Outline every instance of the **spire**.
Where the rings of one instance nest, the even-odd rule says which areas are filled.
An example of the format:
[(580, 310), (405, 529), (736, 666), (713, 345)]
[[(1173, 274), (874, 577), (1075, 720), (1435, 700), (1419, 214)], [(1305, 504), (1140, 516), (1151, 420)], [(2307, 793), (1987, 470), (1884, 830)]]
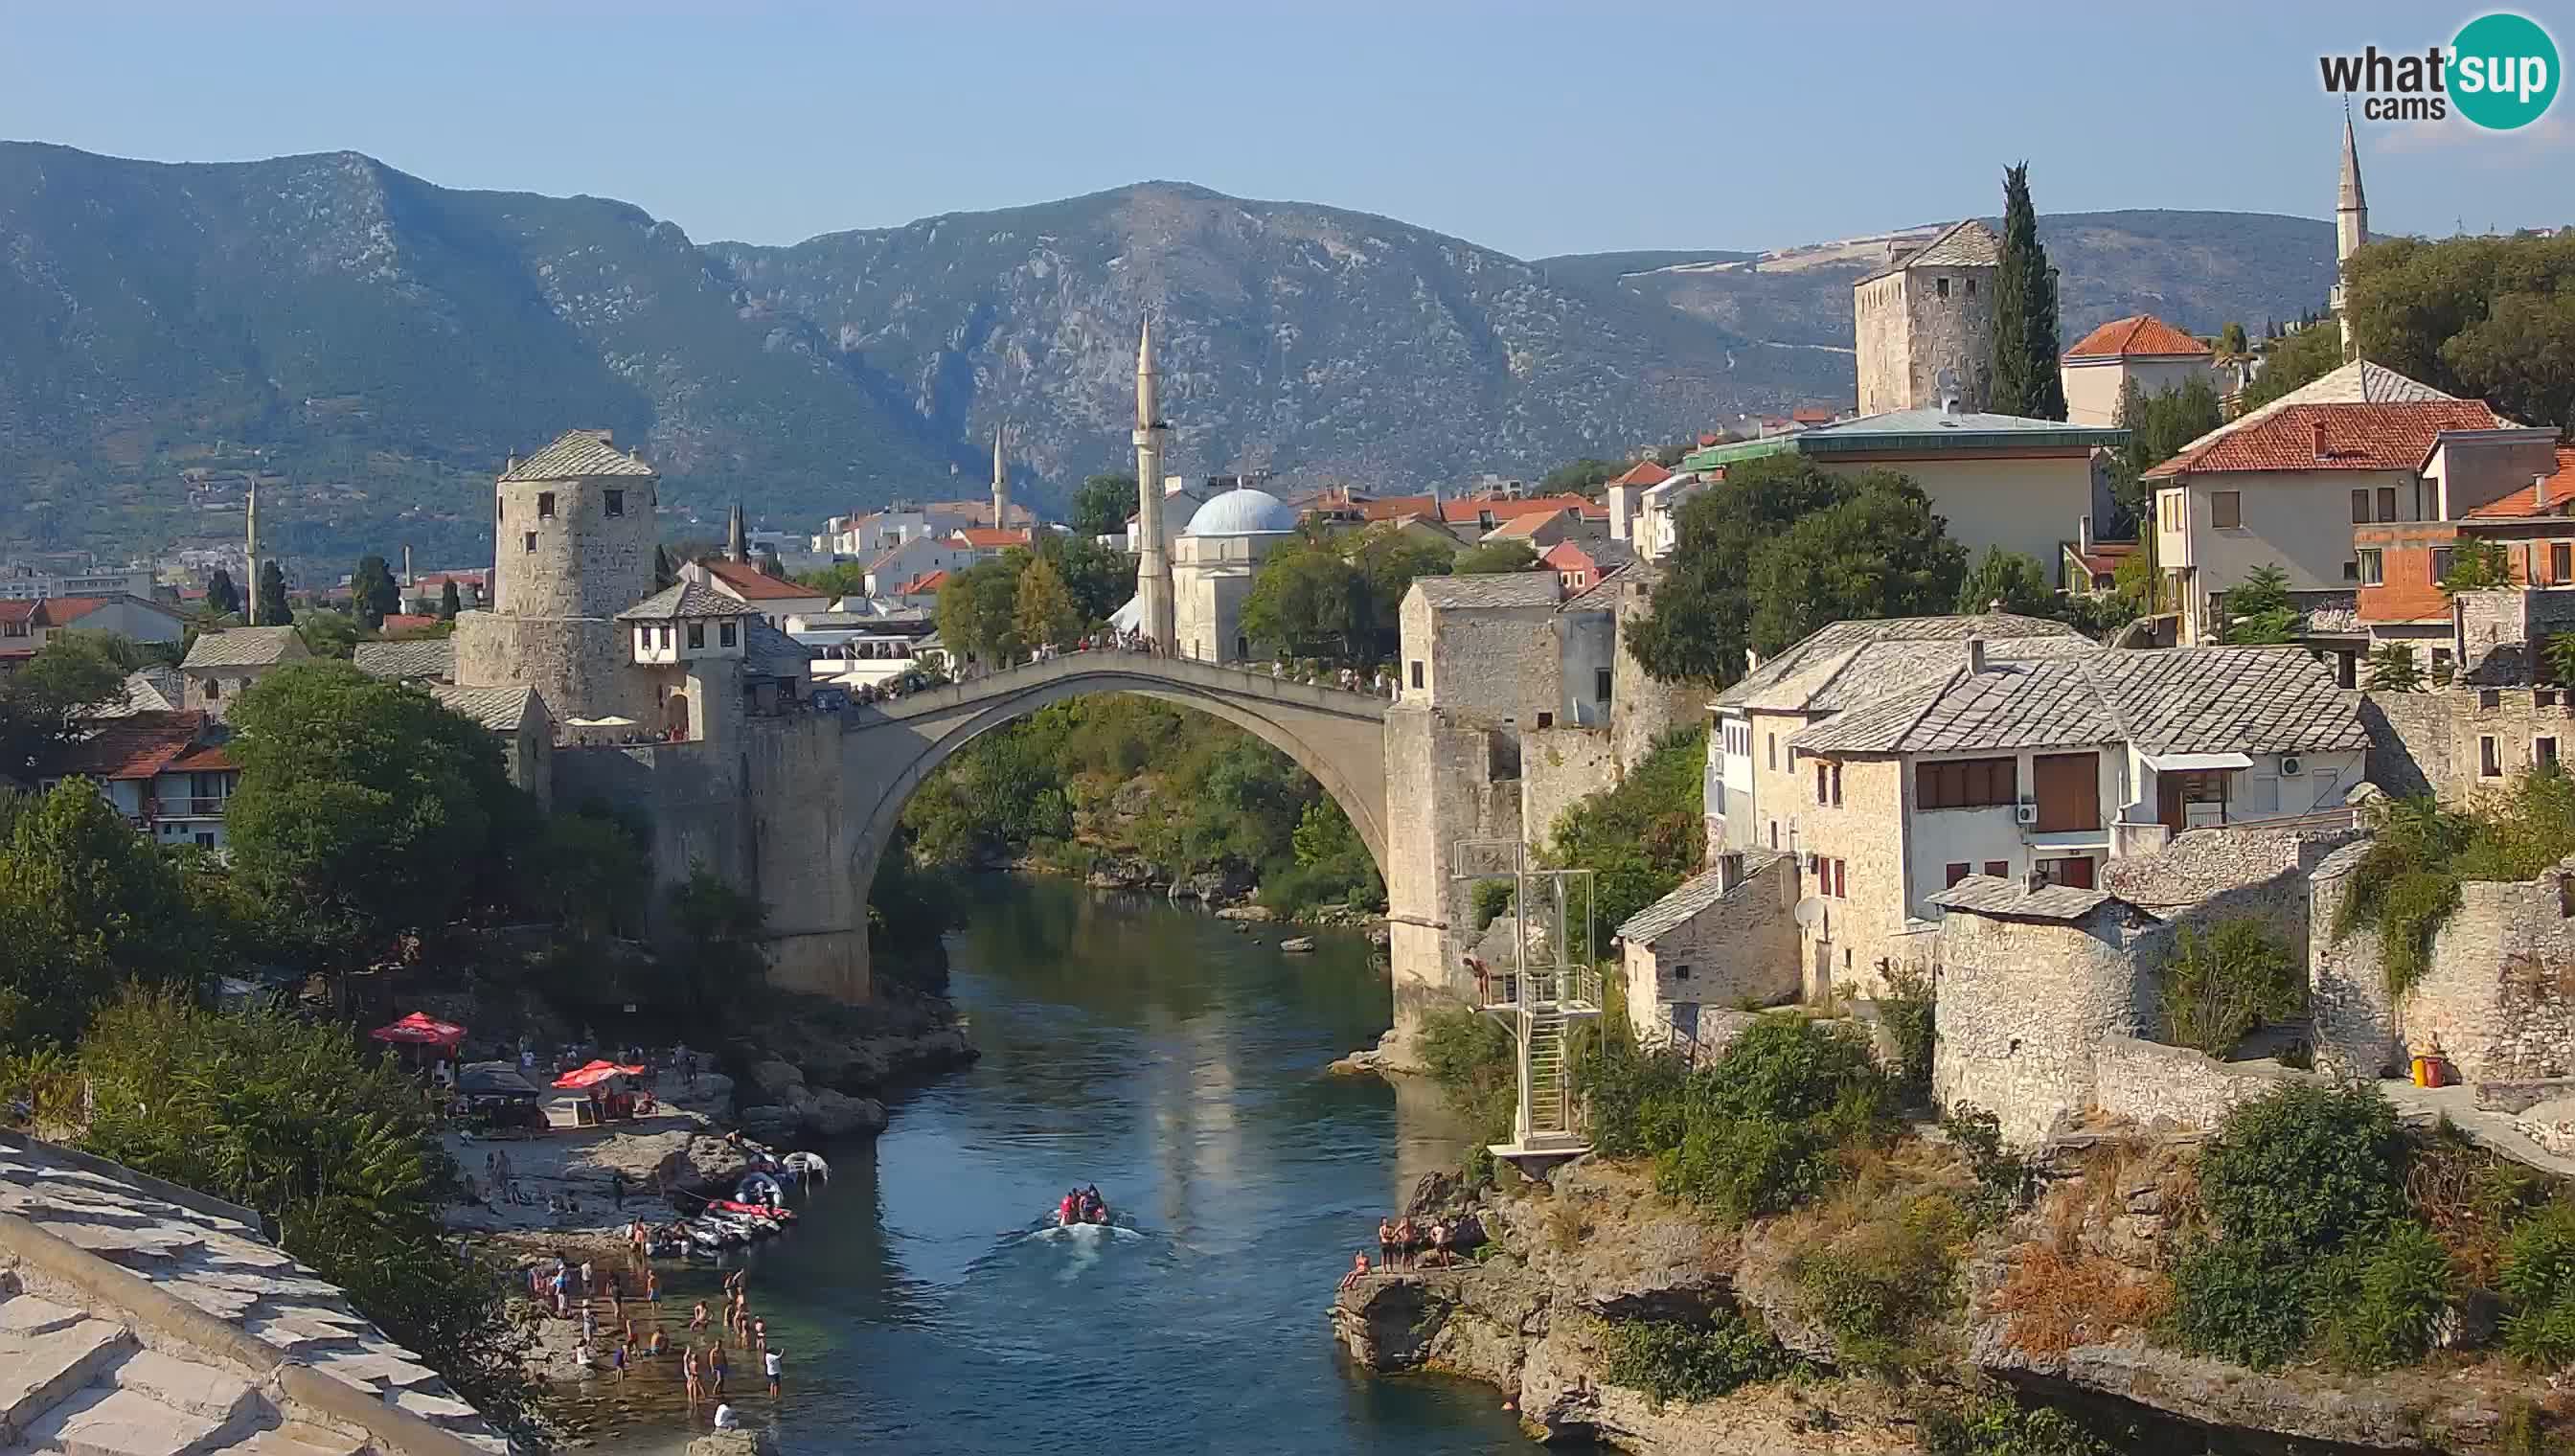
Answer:
[(731, 512), (728, 536), (728, 556), (733, 562), (746, 564), (750, 562), (743, 502), (738, 498)]
[(1158, 395), (1159, 373), (1154, 363), (1150, 316), (1146, 316), (1142, 327), (1137, 369), (1137, 428), (1152, 429), (1161, 424)]
[(994, 433), (993, 460), (991, 491), (994, 530), (1009, 530), (1009, 485), (1004, 453), (1004, 429), (997, 423)]
[(2366, 205), (2357, 156), (2355, 134), (2347, 106), (2343, 133), (2337, 206), (2337, 211), (2359, 211), (2365, 213)]
[(247, 582), (243, 585), (247, 602), (247, 623), (251, 626), (259, 626), (258, 607), (259, 567), (257, 505), (257, 474), (255, 469), (249, 486), (247, 502), (245, 552)]

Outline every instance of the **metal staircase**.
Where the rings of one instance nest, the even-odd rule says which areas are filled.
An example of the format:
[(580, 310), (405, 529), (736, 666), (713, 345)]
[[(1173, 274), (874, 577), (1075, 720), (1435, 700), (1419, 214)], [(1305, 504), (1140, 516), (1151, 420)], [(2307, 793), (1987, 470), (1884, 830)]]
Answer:
[[(1507, 878), (1514, 882), (1513, 914), (1519, 929), (1508, 965), (1488, 965), (1468, 956), (1478, 1008), (1508, 1029), (1514, 1037), (1517, 1092), (1513, 1141), (1490, 1148), (1497, 1158), (1554, 1161), (1590, 1150), (1579, 1132), (1572, 1066), (1580, 1024), (1598, 1019), (1602, 1009), (1601, 973), (1585, 962), (1591, 946), (1590, 871), (1530, 869), (1524, 845), (1515, 840), (1464, 840), (1453, 846), (1452, 875), (1460, 881)], [(1532, 921), (1543, 941), (1532, 947)]]

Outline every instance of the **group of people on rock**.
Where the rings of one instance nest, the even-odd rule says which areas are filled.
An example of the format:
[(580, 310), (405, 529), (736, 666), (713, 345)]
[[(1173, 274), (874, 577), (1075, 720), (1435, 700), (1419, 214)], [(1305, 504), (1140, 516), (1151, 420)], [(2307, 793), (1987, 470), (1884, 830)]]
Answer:
[(1352, 1266), (1339, 1281), (1338, 1288), (1349, 1289), (1370, 1273), (1425, 1267), (1449, 1267), (1457, 1261), (1460, 1252), (1480, 1241), (1480, 1231), (1468, 1214), (1418, 1216), (1406, 1215), (1380, 1220), (1377, 1229), (1378, 1261), (1372, 1269), (1365, 1249), (1355, 1252)]
[(1109, 1210), (1097, 1187), (1093, 1186), (1083, 1189), (1069, 1190), (1060, 1202), (1058, 1210), (1059, 1226), (1070, 1226), (1078, 1223), (1105, 1224), (1109, 1222)]

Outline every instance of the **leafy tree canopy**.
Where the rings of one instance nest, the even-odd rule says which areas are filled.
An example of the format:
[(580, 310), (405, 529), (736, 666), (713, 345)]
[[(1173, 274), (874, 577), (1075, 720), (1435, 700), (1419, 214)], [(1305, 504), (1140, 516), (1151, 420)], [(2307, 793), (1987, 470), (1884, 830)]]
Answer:
[(1367, 576), (1329, 547), (1303, 546), (1281, 550), (1265, 563), (1243, 605), (1242, 624), (1246, 635), (1285, 656), (1339, 658), (1349, 657), (1373, 622)]
[(1453, 575), (1504, 574), (1530, 570), (1537, 565), (1538, 555), (1526, 542), (1515, 540), (1486, 541), (1456, 553), (1448, 570)]
[(2343, 364), (2341, 337), (2339, 327), (2329, 318), (2308, 325), (2282, 337), (2267, 350), (2263, 371), (2243, 390), (2240, 407), (2247, 414), (2321, 377)]
[(2457, 237), (2438, 241), (2398, 237), (2371, 243), (2351, 260), (2350, 319), (2364, 357), (2456, 396), (2487, 400), (2500, 414), (2527, 423), (2575, 429), (2575, 232), (2555, 236)]
[(1955, 609), (1960, 614), (1979, 614), (1993, 611), (2036, 617), (2056, 617), (2059, 613), (2059, 600), (2038, 563), (2025, 555), (1992, 546), (1960, 587)]
[(1137, 512), (1140, 500), (1137, 478), (1132, 474), (1102, 474), (1089, 477), (1075, 492), (1070, 507), (1071, 524), (1075, 535), (1087, 539), (1124, 533), (1128, 518)]

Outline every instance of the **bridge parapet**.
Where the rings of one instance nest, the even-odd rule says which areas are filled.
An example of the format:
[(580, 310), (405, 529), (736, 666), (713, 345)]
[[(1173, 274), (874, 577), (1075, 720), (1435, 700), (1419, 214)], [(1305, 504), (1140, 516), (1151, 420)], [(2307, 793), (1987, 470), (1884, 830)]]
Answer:
[(1196, 690), (1254, 704), (1276, 705), (1382, 723), (1389, 702), (1375, 693), (1274, 677), (1264, 669), (1222, 665), (1117, 649), (1095, 649), (1061, 654), (868, 705), (854, 706), (843, 714), (844, 728), (854, 730), (874, 722), (905, 722), (951, 714), (957, 710), (1070, 679), (1116, 677)]

